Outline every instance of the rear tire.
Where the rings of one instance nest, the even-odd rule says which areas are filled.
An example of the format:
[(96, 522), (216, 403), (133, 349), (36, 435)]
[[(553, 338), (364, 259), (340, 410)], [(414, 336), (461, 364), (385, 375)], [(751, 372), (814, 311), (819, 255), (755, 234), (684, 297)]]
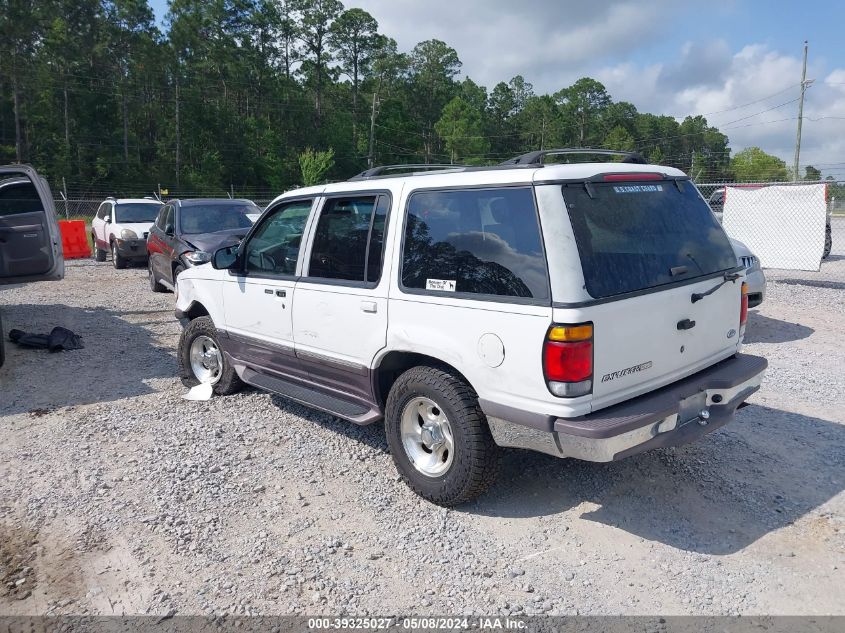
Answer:
[(107, 255), (106, 251), (101, 249), (97, 245), (96, 238), (92, 233), (92, 241), (94, 253), (94, 257), (96, 262), (106, 262), (106, 255)]
[(385, 426), (390, 451), (397, 469), (409, 487), (422, 497), (438, 505), (449, 507), (466, 502), (484, 493), (494, 483), (498, 469), (498, 448), (493, 439), (475, 392), (463, 379), (444, 369), (430, 366), (418, 366), (407, 371), (398, 378), (391, 389), (387, 400)]
[(148, 271), (150, 287), (153, 293), (162, 293), (166, 291), (166, 289), (163, 285), (159, 283), (155, 276), (155, 275), (151, 261), (148, 261)]
[[(196, 364), (196, 358), (192, 363), (192, 348), (197, 340), (206, 341), (210, 340), (219, 352), (216, 362), (220, 370), (210, 379), (206, 379), (205, 382), (212, 382), (214, 393), (218, 395), (229, 395), (241, 390), (243, 384), (220, 346), (217, 332), (212, 320), (208, 315), (193, 320), (183, 331), (179, 343), (179, 362), (180, 372), (183, 382), (187, 386), (195, 386), (201, 382), (194, 368)], [(212, 362), (210, 366), (216, 364)]]
[(119, 254), (116, 242), (112, 240), (111, 247), (113, 265), (115, 269), (124, 269), (127, 264), (127, 260)]

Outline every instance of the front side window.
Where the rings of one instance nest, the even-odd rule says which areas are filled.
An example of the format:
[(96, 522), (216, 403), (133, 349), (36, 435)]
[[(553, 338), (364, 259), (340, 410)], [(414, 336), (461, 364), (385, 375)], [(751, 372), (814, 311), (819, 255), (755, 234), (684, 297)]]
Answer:
[(325, 203), (315, 231), (308, 271), (308, 277), (374, 283), (378, 281), (381, 274), (384, 234), (389, 198), (385, 195), (365, 195), (329, 199)]
[(592, 297), (599, 298), (652, 288), (665, 284), (692, 279), (736, 267), (736, 261), (729, 239), (708, 207), (691, 183), (683, 182), (677, 186), (673, 180), (632, 182), (594, 183), (588, 188), (583, 184), (565, 184), (562, 191), (580, 255), (587, 290)]
[(312, 200), (297, 200), (277, 207), (268, 213), (244, 247), (244, 266), (246, 271), (258, 274), (291, 276), (295, 274), (302, 236), (312, 205)]
[(402, 285), (410, 289), (514, 297), (542, 301), (549, 300), (549, 284), (538, 219), (531, 187), (425, 192), (414, 193), (409, 200), (402, 258)]
[(236, 204), (183, 205), (180, 212), (180, 229), (183, 234), (199, 234), (238, 229), (249, 229), (253, 223), (248, 215), (261, 213), (260, 209), (252, 204), (234, 203)]
[(104, 204), (101, 204), (95, 216), (99, 219), (104, 219), (106, 214), (106, 210), (108, 207), (107, 203), (102, 203)]
[(122, 204), (117, 204), (115, 208), (113, 221), (123, 223), (149, 223), (155, 220), (161, 205), (157, 203), (124, 203)]

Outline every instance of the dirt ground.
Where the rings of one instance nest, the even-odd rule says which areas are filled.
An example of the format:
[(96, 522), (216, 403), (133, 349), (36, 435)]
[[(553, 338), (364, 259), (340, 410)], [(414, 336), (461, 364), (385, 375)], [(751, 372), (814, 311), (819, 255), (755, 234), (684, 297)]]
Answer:
[[(180, 328), (173, 316), (173, 295), (150, 293), (143, 268), (115, 271), (109, 263), (69, 262), (65, 281), (0, 290), (5, 326), (40, 332), (61, 324), (84, 336), (86, 349), (57, 355), (8, 347), (8, 363), (0, 371), (0, 614), (274, 614), (497, 613), (520, 614), (845, 614), (845, 274), (772, 275), (766, 302), (751, 313), (746, 351), (767, 356), (771, 365), (763, 388), (731, 425), (686, 448), (658, 450), (614, 464), (592, 464), (518, 451), (504, 451), (500, 481), (480, 500), (449, 511), (422, 502), (398, 480), (379, 424), (361, 428), (255, 390), (202, 403), (182, 400), (186, 389), (176, 377), (174, 350)], [(827, 271), (845, 264), (845, 239), (839, 239)]]

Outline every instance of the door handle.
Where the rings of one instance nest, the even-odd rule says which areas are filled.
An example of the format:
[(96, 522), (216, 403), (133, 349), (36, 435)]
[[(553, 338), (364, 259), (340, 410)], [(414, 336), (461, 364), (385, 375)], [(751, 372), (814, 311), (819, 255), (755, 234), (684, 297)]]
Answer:
[(373, 301), (361, 301), (361, 307), (362, 311), (368, 313), (377, 313), (377, 303)]
[(277, 289), (275, 292), (275, 296), (278, 297), (282, 298), (286, 297), (286, 290), (281, 289)]
[(677, 330), (688, 330), (694, 328), (697, 323), (693, 320), (687, 319), (683, 319), (677, 323)]

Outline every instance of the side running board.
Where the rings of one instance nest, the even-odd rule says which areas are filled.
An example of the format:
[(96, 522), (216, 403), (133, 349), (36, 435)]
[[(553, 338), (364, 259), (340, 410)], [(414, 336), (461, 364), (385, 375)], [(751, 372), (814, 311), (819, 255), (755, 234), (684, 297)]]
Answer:
[(379, 412), (360, 403), (349, 401), (324, 392), (283, 379), (257, 372), (248, 367), (243, 370), (241, 378), (250, 385), (273, 392), (307, 406), (315, 408), (362, 425), (369, 424), (382, 418)]

